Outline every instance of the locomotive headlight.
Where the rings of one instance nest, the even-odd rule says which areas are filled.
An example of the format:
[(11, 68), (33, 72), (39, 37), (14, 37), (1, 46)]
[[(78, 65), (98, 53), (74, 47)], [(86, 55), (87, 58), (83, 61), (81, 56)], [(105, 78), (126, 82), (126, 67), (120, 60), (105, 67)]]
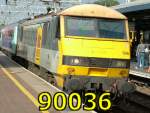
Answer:
[(81, 61), (77, 58), (76, 58), (73, 60), (75, 65), (79, 64), (80, 62)]
[[(70, 64), (74, 65), (78, 65), (80, 63), (80, 59), (78, 58), (71, 58), (70, 60)], [(68, 60), (69, 60), (69, 59), (68, 58)]]
[(126, 67), (126, 62), (124, 61), (116, 61), (116, 67)]
[(76, 57), (66, 56), (63, 58), (63, 64), (69, 65), (73, 65), (75, 66), (78, 65), (76, 66), (80, 65), (81, 61), (80, 58)]
[(130, 67), (128, 66), (129, 62), (125, 60), (113, 60), (111, 64), (111, 67), (121, 68), (125, 68)]

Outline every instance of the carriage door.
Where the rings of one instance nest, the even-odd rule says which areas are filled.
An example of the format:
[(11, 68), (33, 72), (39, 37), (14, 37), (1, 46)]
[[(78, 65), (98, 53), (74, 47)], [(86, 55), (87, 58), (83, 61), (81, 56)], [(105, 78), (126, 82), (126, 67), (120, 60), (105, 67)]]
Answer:
[(35, 63), (39, 65), (40, 63), (40, 56), (42, 44), (42, 27), (38, 27), (37, 31), (36, 42), (35, 55)]

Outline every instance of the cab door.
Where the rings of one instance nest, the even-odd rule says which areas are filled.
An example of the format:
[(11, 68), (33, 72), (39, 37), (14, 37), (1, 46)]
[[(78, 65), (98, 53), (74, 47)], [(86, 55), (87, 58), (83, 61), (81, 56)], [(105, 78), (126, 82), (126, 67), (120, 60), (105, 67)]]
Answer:
[(35, 64), (39, 65), (40, 63), (40, 56), (42, 44), (42, 27), (38, 27), (37, 31), (36, 42), (35, 55)]

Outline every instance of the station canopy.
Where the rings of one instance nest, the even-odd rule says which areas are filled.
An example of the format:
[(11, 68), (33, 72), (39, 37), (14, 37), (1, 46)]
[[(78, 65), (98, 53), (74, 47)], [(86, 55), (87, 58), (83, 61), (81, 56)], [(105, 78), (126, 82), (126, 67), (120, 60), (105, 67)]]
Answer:
[(124, 14), (128, 17), (129, 22), (135, 22), (137, 26), (138, 25), (139, 26), (141, 30), (149, 30), (150, 28), (150, 0), (138, 0), (140, 1), (125, 3), (127, 4), (122, 4), (117, 6), (111, 7), (114, 9), (115, 9)]

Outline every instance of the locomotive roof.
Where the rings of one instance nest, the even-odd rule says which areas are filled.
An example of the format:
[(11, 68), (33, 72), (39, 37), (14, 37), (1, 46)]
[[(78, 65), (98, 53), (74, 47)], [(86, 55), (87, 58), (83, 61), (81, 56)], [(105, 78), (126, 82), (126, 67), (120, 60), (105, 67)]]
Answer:
[(59, 15), (72, 16), (79, 16), (94, 17), (108, 18), (119, 19), (127, 19), (124, 15), (117, 11), (113, 9), (103, 6), (95, 4), (85, 4), (83, 5), (77, 5), (64, 10), (65, 11), (60, 12)]
[(46, 15), (44, 16), (43, 16), (29, 20), (27, 20), (23, 22), (21, 22), (22, 25), (26, 25), (37, 24), (38, 23), (50, 21), (52, 17), (51, 15)]
[(4, 30), (8, 30), (13, 29), (18, 26), (18, 23), (14, 23), (7, 25), (3, 26), (0, 30), (3, 31)]

